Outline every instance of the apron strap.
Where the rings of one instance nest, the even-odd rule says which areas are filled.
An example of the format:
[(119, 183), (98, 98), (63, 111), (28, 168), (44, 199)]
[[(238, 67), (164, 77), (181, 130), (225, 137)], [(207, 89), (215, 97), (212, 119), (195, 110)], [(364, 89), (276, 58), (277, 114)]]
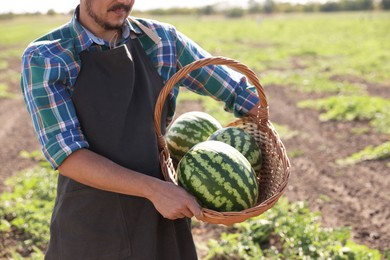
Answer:
[(149, 38), (155, 42), (155, 44), (159, 44), (161, 40), (161, 38), (155, 33), (150, 29), (135, 19), (131, 17), (128, 17), (128, 20), (136, 24)]

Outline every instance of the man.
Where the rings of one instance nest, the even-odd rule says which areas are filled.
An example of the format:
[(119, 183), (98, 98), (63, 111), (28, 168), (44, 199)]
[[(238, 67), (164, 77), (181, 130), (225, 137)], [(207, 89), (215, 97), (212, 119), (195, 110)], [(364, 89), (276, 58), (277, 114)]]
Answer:
[[(127, 19), (135, 0), (81, 0), (70, 22), (31, 43), (22, 57), (22, 91), (45, 157), (59, 173), (57, 195), (50, 228), (51, 237), (45, 259), (197, 259), (188, 219), (194, 217), (202, 221), (202, 211), (195, 198), (179, 187), (163, 180), (160, 168), (156, 137), (153, 126), (153, 115), (156, 99), (165, 82), (180, 68), (193, 61), (210, 55), (170, 25), (144, 19)], [(226, 108), (239, 116), (249, 113), (256, 114), (257, 95), (246, 86), (245, 77), (220, 66), (201, 70), (194, 79), (190, 74), (180, 82), (189, 89), (202, 94), (209, 93), (226, 104)], [(178, 87), (171, 94), (163, 109), (162, 122), (170, 122), (173, 116)]]

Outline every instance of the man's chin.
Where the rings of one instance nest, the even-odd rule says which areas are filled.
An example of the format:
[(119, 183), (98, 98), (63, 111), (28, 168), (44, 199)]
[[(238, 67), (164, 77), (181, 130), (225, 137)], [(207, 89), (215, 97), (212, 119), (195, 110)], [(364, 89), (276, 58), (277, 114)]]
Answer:
[(123, 19), (121, 19), (121, 20), (114, 23), (110, 23), (106, 22), (104, 25), (104, 28), (107, 30), (117, 30), (122, 28), (124, 24), (127, 17)]
[(105, 24), (106, 28), (117, 29), (121, 28), (124, 24), (128, 16), (127, 14), (126, 16), (120, 17), (111, 18), (110, 20), (105, 22)]

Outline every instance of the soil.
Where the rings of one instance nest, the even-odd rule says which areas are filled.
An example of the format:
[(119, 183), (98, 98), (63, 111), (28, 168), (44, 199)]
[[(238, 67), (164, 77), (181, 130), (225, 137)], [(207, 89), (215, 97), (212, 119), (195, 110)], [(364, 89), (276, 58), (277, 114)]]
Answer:
[[(20, 157), (20, 152), (24, 150), (31, 152), (40, 149), (38, 141), (33, 128), (32, 122), (26, 108), (20, 89), (19, 85), (14, 82), (6, 82), (10, 92), (16, 96), (14, 98), (4, 99), (0, 98), (0, 180), (0, 192), (5, 188), (4, 181), (10, 176), (26, 168), (34, 165), (34, 162)], [(20, 66), (15, 64), (15, 70)]]
[[(351, 226), (353, 238), (356, 242), (382, 250), (390, 247), (390, 176), (389, 159), (380, 161), (365, 162), (350, 166), (343, 167), (335, 165), (335, 160), (345, 157), (360, 150), (369, 145), (378, 145), (389, 140), (389, 136), (384, 135), (371, 130), (360, 135), (352, 134), (351, 130), (368, 126), (367, 122), (320, 122), (318, 118), (319, 113), (313, 110), (297, 108), (296, 103), (301, 100), (322, 97), (318, 94), (314, 95), (296, 92), (280, 86), (267, 86), (265, 91), (269, 101), (271, 122), (286, 125), (291, 129), (300, 133), (293, 138), (283, 141), (288, 152), (296, 155), (290, 157), (292, 168), (292, 173), (288, 188), (285, 195), (292, 201), (306, 201), (313, 211), (321, 211), (323, 225), (329, 227)], [(40, 149), (17, 82), (10, 85), (12, 93), (18, 94), (16, 99), (0, 99), (0, 192), (5, 190), (4, 180), (23, 169), (35, 165), (32, 161), (20, 158), (19, 154), (21, 150), (34, 151)], [(389, 86), (371, 85), (363, 81), (359, 82), (367, 86), (368, 91), (373, 90), (373, 95), (389, 97)], [(180, 105), (178, 115), (184, 110), (201, 110), (201, 104), (194, 102)], [(194, 234), (196, 241), (204, 241), (213, 233), (197, 229)], [(339, 75), (333, 80), (358, 80), (347, 76)], [(18, 71), (19, 65), (15, 64), (14, 69)], [(205, 225), (200, 225), (207, 228), (211, 226)]]
[[(320, 211), (323, 225), (329, 227), (351, 226), (353, 239), (357, 242), (382, 250), (390, 247), (390, 190), (390, 169), (387, 165), (390, 160), (375, 161), (359, 163), (355, 165), (342, 167), (335, 164), (336, 160), (344, 158), (371, 145), (379, 145), (389, 140), (389, 136), (378, 133), (372, 130), (360, 135), (352, 134), (352, 129), (367, 127), (367, 122), (319, 122), (318, 117), (318, 112), (313, 110), (298, 109), (295, 104), (300, 101), (312, 98), (310, 95), (292, 92), (276, 86), (270, 86), (265, 90), (270, 100), (270, 120), (279, 124), (287, 125), (292, 129), (298, 131), (299, 135), (283, 142), (288, 151), (298, 151), (301, 155), (290, 159), (292, 167), (292, 174), (286, 195), (292, 201), (306, 201), (313, 211)], [(379, 86), (376, 90), (377, 94), (388, 93), (388, 88), (384, 87), (379, 92)]]

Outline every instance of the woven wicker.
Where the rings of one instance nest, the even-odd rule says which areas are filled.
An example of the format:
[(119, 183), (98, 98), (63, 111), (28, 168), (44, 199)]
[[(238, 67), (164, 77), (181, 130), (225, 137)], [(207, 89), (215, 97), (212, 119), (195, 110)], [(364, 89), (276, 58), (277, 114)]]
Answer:
[(195, 61), (179, 70), (165, 85), (161, 91), (156, 104), (154, 119), (155, 128), (159, 144), (161, 165), (165, 180), (177, 183), (177, 177), (175, 169), (167, 147), (166, 139), (161, 132), (161, 113), (165, 100), (172, 89), (178, 81), (192, 71), (210, 65), (225, 65), (245, 75), (256, 88), (260, 101), (259, 111), (257, 117), (245, 117), (237, 119), (227, 125), (239, 127), (251, 134), (256, 140), (261, 150), (263, 158), (262, 168), (256, 173), (259, 181), (259, 196), (257, 204), (253, 207), (239, 212), (219, 212), (204, 208), (202, 209), (204, 216), (204, 221), (209, 223), (229, 225), (241, 222), (247, 219), (261, 214), (273, 207), (285, 190), (290, 176), (290, 164), (284, 146), (269, 119), (268, 105), (264, 90), (254, 72), (246, 66), (235, 60), (224, 57), (211, 57)]

